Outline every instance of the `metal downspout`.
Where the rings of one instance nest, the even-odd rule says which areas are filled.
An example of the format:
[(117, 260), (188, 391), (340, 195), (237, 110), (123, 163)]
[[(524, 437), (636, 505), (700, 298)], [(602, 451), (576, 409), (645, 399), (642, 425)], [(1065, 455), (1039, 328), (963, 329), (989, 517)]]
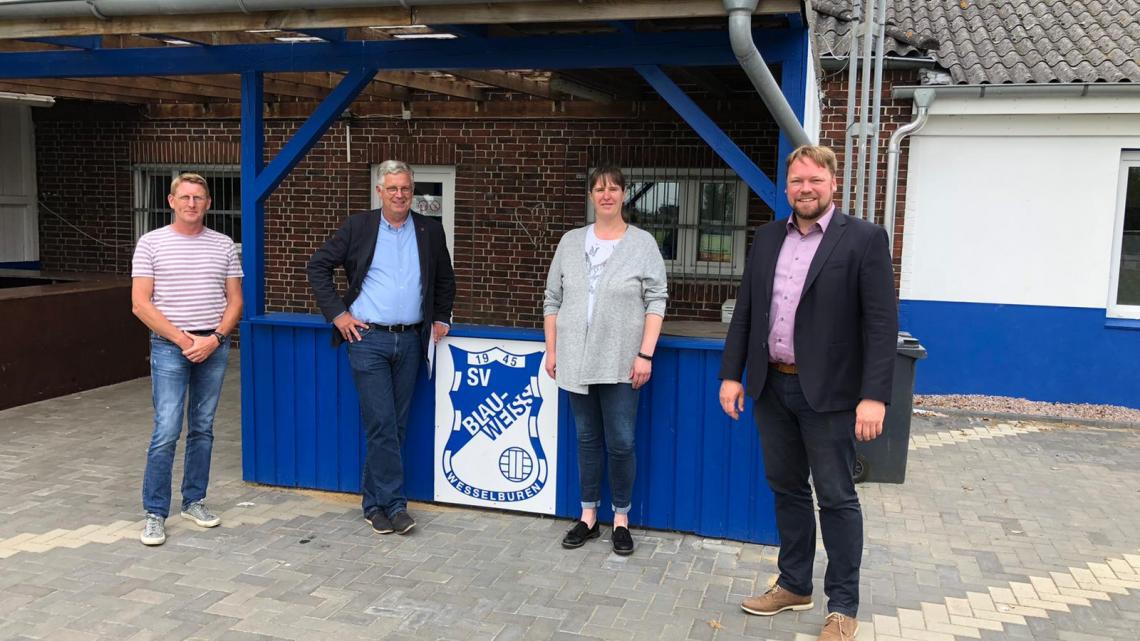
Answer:
[(886, 177), (887, 181), (884, 208), (884, 226), (887, 232), (891, 254), (894, 257), (894, 229), (898, 183), (898, 168), (901, 145), (904, 138), (920, 130), (927, 123), (929, 107), (935, 99), (936, 91), (927, 87), (915, 90), (913, 99), (917, 109), (915, 119), (911, 122), (898, 128), (890, 137), (887, 154), (888, 158)]
[(751, 29), (752, 15), (758, 5), (758, 0), (724, 0), (724, 5), (729, 14), (729, 31), (732, 48), (740, 64), (756, 89), (765, 105), (779, 127), (795, 147), (811, 143), (810, 138), (792, 109), (753, 41)]
[[(860, 89), (860, 110), (855, 187), (855, 202), (853, 214), (856, 218), (867, 219), (864, 205), (867, 153), (867, 143), (870, 126), (870, 96), (871, 68), (870, 61), (874, 36), (873, 32), (876, 2), (886, 0), (864, 0), (864, 21), (862, 47), (863, 66), (861, 70)], [(845, 162), (850, 162), (849, 157)]]
[(844, 140), (843, 172), (841, 205), (844, 212), (850, 213), (851, 196), (853, 192), (851, 178), (854, 168), (852, 160), (854, 125), (856, 109), (856, 79), (860, 62), (859, 55), (859, 37), (858, 20), (852, 22), (850, 30), (851, 41), (848, 46), (848, 78)]
[(873, 98), (871, 135), (869, 167), (870, 177), (868, 194), (867, 215), (867, 219), (874, 223), (877, 194), (878, 162), (880, 134), (881, 102), (883, 83), (883, 69), (886, 45), (885, 38), (887, 0), (880, 0), (877, 19), (878, 23), (877, 46), (874, 69)]

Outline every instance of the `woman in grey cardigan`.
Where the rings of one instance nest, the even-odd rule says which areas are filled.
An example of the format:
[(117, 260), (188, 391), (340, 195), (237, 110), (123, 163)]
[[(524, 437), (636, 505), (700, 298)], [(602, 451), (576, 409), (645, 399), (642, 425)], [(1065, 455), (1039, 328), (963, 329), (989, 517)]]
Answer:
[(603, 440), (608, 458), (610, 485), (614, 515), (612, 544), (615, 554), (630, 555), (634, 548), (627, 521), (636, 469), (634, 444), (638, 391), (651, 377), (652, 358), (661, 329), (667, 295), (665, 266), (654, 236), (627, 223), (621, 211), (625, 197), (625, 178), (616, 167), (600, 167), (590, 175), (590, 196), (595, 212), (595, 223), (566, 233), (561, 239), (550, 268), (544, 299), (544, 327), (546, 347), (546, 372), (568, 393), (577, 428), (582, 516), (561, 541), (564, 548), (576, 548), (600, 534), (597, 518), (604, 461)]

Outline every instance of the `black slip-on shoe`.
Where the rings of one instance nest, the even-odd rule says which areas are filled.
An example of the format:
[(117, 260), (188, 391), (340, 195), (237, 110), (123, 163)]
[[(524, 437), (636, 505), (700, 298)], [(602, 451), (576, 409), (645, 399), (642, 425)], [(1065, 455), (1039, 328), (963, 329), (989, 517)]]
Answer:
[(578, 521), (565, 535), (561, 543), (563, 548), (570, 549), (580, 548), (586, 541), (600, 536), (600, 530), (597, 521), (592, 528), (586, 526), (583, 521)]
[(408, 533), (416, 524), (414, 520), (407, 511), (402, 511), (391, 517), (391, 522), (393, 530), (398, 534), (403, 535)]
[(373, 530), (380, 534), (389, 534), (393, 532), (393, 525), (386, 515), (382, 510), (376, 510), (365, 518), (371, 525)]
[(611, 537), (613, 550), (617, 555), (627, 556), (633, 553), (634, 549), (634, 543), (630, 531), (625, 527), (619, 526), (614, 528)]

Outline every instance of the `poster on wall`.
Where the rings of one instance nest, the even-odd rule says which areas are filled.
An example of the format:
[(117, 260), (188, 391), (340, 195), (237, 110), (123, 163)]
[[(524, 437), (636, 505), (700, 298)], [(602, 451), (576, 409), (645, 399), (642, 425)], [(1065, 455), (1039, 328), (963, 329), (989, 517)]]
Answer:
[(549, 514), (555, 513), (558, 398), (556, 383), (543, 370), (544, 344), (539, 342), (457, 337), (447, 337), (438, 344), (435, 359), (436, 380), (435, 501)]

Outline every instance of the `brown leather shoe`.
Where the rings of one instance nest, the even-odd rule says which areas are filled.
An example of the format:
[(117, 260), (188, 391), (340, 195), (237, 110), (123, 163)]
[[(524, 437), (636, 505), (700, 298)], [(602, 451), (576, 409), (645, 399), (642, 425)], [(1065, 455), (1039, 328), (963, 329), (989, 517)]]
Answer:
[(782, 588), (777, 584), (761, 595), (749, 598), (743, 601), (741, 606), (744, 611), (750, 614), (764, 616), (770, 616), (786, 610), (800, 611), (812, 609), (813, 603), (811, 595), (804, 596), (795, 594)]
[(858, 630), (859, 626), (857, 620), (833, 611), (827, 616), (825, 625), (817, 641), (853, 641)]

